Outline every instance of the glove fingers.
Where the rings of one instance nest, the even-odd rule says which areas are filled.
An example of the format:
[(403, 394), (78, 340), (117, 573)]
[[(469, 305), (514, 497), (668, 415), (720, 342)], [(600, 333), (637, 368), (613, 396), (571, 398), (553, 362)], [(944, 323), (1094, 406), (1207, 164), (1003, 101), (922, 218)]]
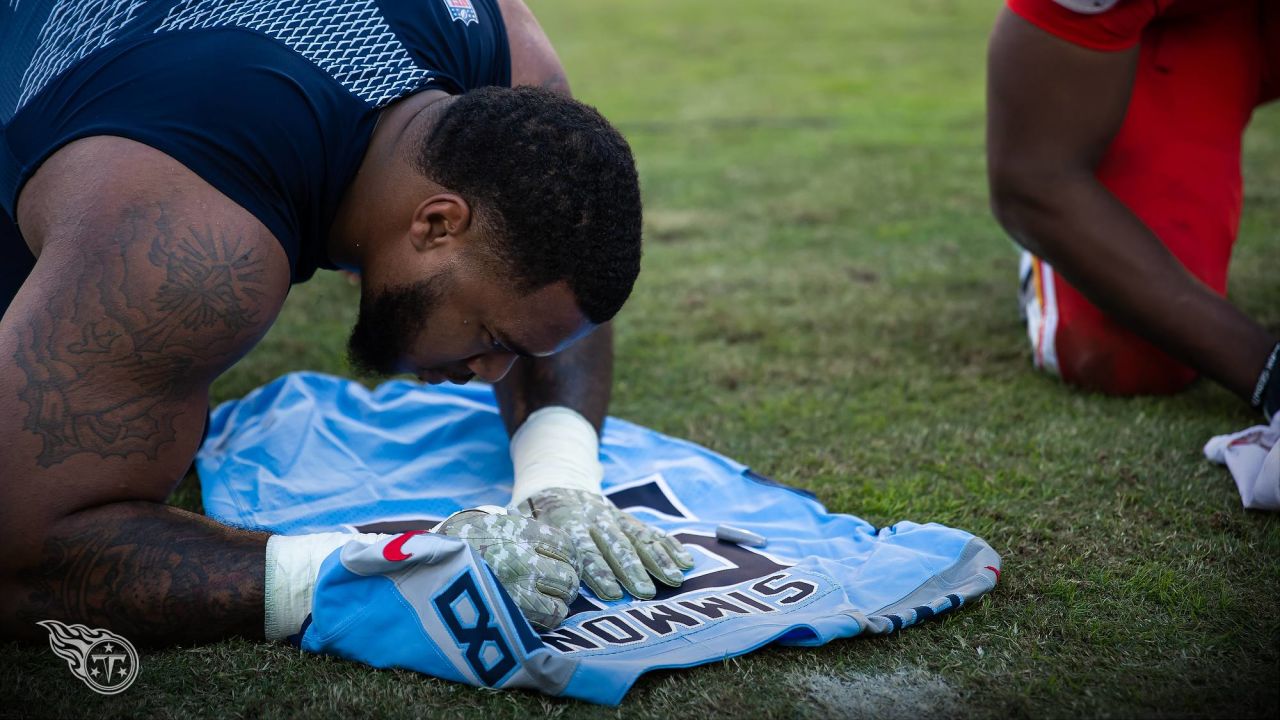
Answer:
[(486, 546), (480, 554), (504, 585), (522, 583), (527, 580), (536, 584), (539, 589), (544, 589), (550, 595), (556, 596), (570, 603), (576, 598), (579, 583), (575, 566), (562, 559), (544, 556), (529, 546), (513, 543), (504, 543)]
[(691, 553), (677, 540), (660, 528), (646, 524), (628, 513), (620, 512), (624, 526), (628, 534), (645, 542), (660, 542), (668, 551), (675, 563), (684, 569), (693, 569), (695, 561)]
[(580, 585), (581, 562), (579, 554), (568, 535), (562, 533), (567, 544), (567, 548), (557, 544), (550, 547), (541, 544), (535, 548), (540, 557), (538, 561), (539, 571), (549, 578), (552, 586), (564, 588), (567, 592), (563, 593), (550, 593), (559, 595), (568, 603), (572, 603), (578, 596)]
[(571, 603), (577, 597), (579, 585), (579, 579), (573, 567), (565, 562), (544, 557), (539, 557), (535, 563), (533, 575), (535, 586), (539, 592), (559, 599), (566, 603)]
[(573, 565), (577, 564), (577, 552), (573, 540), (566, 534), (548, 526), (539, 524), (537, 527), (541, 530), (549, 532), (539, 534), (536, 540), (531, 541), (531, 545), (539, 555)]
[(457, 537), (462, 527), (467, 525), (487, 516), (482, 511), (467, 511), (456, 513), (435, 529), (436, 533)]
[[(582, 562), (581, 579), (599, 599), (611, 601), (621, 599), (623, 595), (622, 588), (617, 581), (614, 572), (591, 540), (587, 537), (587, 542), (579, 545), (579, 556)], [(590, 545), (590, 549), (585, 548)]]
[(650, 599), (656, 595), (656, 589), (649, 577), (646, 566), (637, 553), (629, 537), (614, 523), (613, 527), (602, 530), (596, 527), (591, 528), (592, 537), (615, 577), (630, 594), (639, 599)]
[(481, 557), (503, 584), (521, 582), (532, 574), (533, 568), (540, 557), (532, 548), (512, 543), (496, 543), (483, 547), (480, 551)]
[(504, 587), (513, 600), (529, 622), (540, 629), (549, 630), (560, 624), (568, 614), (568, 605), (559, 598), (543, 594), (529, 584), (515, 584), (509, 585), (504, 582)]
[(668, 552), (675, 563), (683, 570), (688, 570), (693, 569), (696, 563), (692, 554), (676, 539), (664, 533), (661, 542)]
[(672, 540), (658, 529), (647, 526), (632, 518), (628, 518), (627, 531), (646, 570), (657, 580), (671, 587), (678, 587), (683, 581), (683, 572), (666, 541)]
[(666, 534), (663, 530), (646, 524), (627, 513), (621, 513), (625, 530), (640, 553), (648, 571), (661, 581), (673, 587), (678, 587), (683, 581), (683, 571), (694, 567), (695, 562), (693, 557), (678, 540)]
[(636, 543), (639, 549), (639, 555), (647, 571), (657, 580), (671, 587), (679, 587), (683, 581), (683, 572), (671, 556), (666, 545), (657, 540), (643, 543)]
[(491, 544), (483, 549), (481, 556), (530, 622), (543, 629), (551, 629), (560, 623), (567, 614), (567, 604), (577, 597), (578, 581), (573, 566), (566, 562), (542, 556), (530, 546), (512, 542)]

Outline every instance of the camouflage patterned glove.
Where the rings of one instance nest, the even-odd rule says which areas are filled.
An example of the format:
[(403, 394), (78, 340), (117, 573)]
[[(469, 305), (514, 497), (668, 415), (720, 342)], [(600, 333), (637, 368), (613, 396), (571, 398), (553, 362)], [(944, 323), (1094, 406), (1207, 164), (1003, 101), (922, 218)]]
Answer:
[(567, 616), (569, 604), (577, 597), (579, 585), (576, 569), (578, 561), (573, 542), (565, 533), (547, 525), (518, 515), (492, 514), (486, 509), (471, 509), (452, 515), (438, 526), (435, 532), (464, 540), (477, 550), (528, 620), (537, 627), (550, 630), (556, 626)]
[(694, 558), (680, 543), (659, 529), (647, 525), (619, 509), (601, 493), (569, 488), (550, 488), (534, 494), (515, 508), (520, 514), (566, 531), (572, 539), (581, 561), (581, 578), (599, 598), (607, 600), (622, 599), (622, 586), (635, 598), (648, 599), (657, 595), (649, 574), (671, 587), (678, 587), (683, 581), (683, 571), (694, 567)]

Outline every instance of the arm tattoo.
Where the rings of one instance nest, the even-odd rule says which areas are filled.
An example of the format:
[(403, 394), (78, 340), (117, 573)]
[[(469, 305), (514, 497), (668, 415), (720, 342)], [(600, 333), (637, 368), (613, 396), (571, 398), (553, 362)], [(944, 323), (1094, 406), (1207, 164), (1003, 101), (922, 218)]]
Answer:
[[(27, 380), (19, 394), (29, 410), (22, 426), (44, 441), (37, 462), (46, 469), (82, 452), (103, 458), (140, 453), (154, 461), (161, 447), (176, 438), (175, 422), (201, 369), (232, 362), (245, 345), (243, 334), (257, 325), (256, 307), (265, 286), (263, 259), (240, 238), (229, 238), (207, 228), (174, 228), (162, 207), (129, 210), (111, 252), (65, 266), (76, 291), (51, 298), (20, 331), (15, 361)], [(161, 284), (130, 277), (130, 262), (138, 262), (144, 249), (146, 262), (164, 274)], [(123, 382), (129, 385), (125, 393), (118, 386)]]
[(205, 642), (234, 635), (262, 638), (264, 569), (266, 535), (235, 530), (175, 508), (147, 502), (115, 503), (77, 513), (59, 522), (49, 533), (39, 563), (22, 578), (26, 599), (21, 605), (18, 633), (28, 635), (40, 630), (34, 623), (47, 618), (78, 622), (119, 631), (132, 641), (152, 645)]

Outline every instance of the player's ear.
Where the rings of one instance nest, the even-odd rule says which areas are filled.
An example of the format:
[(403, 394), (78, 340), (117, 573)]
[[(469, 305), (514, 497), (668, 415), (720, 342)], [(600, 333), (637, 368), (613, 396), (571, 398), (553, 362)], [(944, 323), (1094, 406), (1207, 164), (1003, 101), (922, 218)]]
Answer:
[(466, 200), (454, 193), (439, 193), (423, 200), (415, 209), (409, 231), (410, 240), (418, 251), (425, 251), (458, 243), (470, 226), (472, 219), (472, 210)]

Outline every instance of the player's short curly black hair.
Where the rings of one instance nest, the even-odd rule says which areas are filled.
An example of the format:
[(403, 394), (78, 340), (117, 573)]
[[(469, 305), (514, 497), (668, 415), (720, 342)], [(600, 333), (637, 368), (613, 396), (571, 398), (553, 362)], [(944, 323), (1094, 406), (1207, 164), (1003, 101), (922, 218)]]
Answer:
[(620, 133), (594, 108), (545, 90), (529, 87), (509, 88), (485, 87), (458, 96), (440, 115), (419, 149), (418, 168), (428, 178), (465, 198), (496, 238), (488, 249), (515, 278), (518, 291), (529, 292), (562, 280), (567, 282), (582, 312), (595, 325), (611, 320), (629, 296), (640, 268), (642, 211), (638, 178), (630, 147)]

